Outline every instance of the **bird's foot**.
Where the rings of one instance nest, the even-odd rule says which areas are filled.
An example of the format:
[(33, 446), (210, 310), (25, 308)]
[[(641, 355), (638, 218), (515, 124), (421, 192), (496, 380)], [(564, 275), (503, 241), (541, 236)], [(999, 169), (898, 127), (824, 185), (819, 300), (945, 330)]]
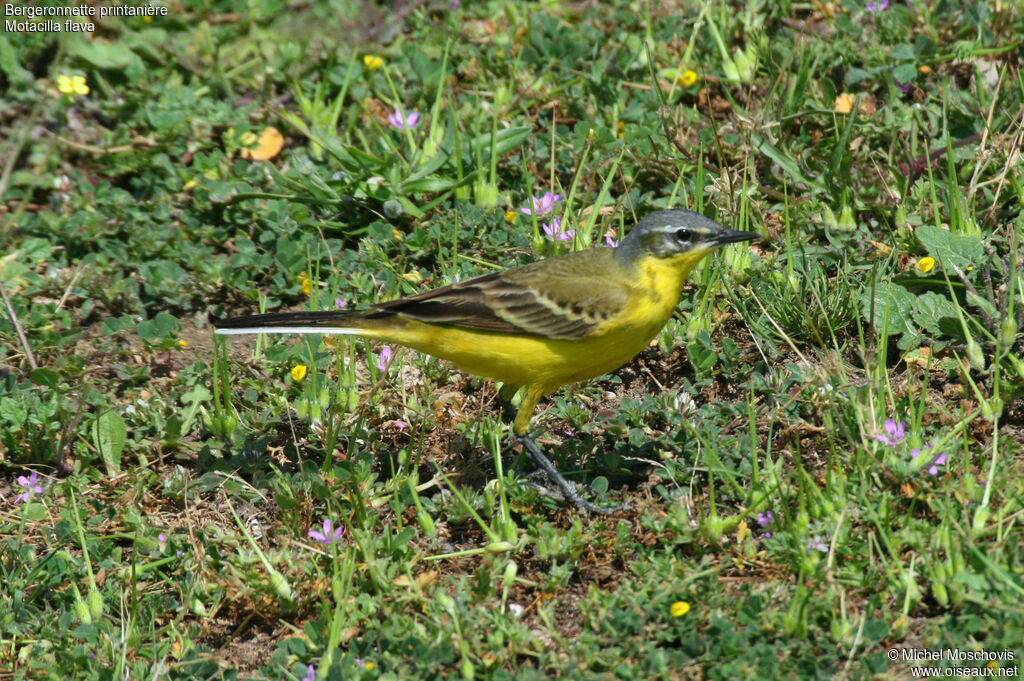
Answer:
[[(529, 436), (525, 435), (517, 438), (529, 455), (540, 468), (546, 478), (557, 486), (563, 498), (582, 510), (603, 514), (608, 514), (627, 509), (629, 505), (623, 504), (612, 506), (600, 506), (586, 500), (580, 495), (575, 486), (563, 477), (554, 465)], [(546, 489), (541, 492), (549, 496), (555, 496), (551, 491)], [(536, 490), (540, 487), (534, 484), (529, 485)]]

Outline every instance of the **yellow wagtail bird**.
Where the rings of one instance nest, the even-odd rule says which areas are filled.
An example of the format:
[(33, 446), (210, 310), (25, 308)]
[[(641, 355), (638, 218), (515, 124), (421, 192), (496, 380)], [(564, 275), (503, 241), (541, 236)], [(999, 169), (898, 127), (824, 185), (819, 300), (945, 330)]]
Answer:
[(616, 509), (589, 503), (567, 482), (529, 436), (529, 423), (541, 397), (567, 384), (605, 374), (625, 364), (647, 346), (676, 309), (684, 280), (699, 261), (718, 246), (758, 238), (758, 233), (730, 230), (697, 213), (679, 209), (655, 211), (636, 224), (617, 247), (574, 252), (372, 306), (369, 310), (269, 313), (215, 321), (217, 334), (293, 333), (354, 335), (402, 345), (448, 361), (467, 373), (503, 382), (501, 397), (510, 399), (521, 386), (526, 391), (512, 425), (514, 435), (568, 500), (584, 510), (606, 513)]

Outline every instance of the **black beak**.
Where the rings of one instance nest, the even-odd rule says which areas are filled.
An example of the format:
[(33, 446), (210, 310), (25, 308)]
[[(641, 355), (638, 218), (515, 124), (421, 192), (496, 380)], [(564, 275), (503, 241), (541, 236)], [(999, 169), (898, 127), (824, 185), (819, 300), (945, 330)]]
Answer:
[(761, 235), (755, 232), (749, 232), (726, 229), (721, 233), (709, 239), (718, 245), (757, 239), (761, 238)]

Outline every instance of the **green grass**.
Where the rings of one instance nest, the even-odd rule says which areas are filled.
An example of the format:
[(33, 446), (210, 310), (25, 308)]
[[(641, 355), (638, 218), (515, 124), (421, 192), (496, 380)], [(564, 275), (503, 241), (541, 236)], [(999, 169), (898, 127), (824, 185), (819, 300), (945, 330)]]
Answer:
[[(1024, 470), (1024, 189), (1020, 172), (1024, 15), (1018, 3), (910, 2), (871, 12), (863, 3), (748, 3), (419, 3), (379, 4), (183, 3), (163, 17), (105, 20), (92, 39), (65, 33), (0, 34), (0, 277), (5, 299), (0, 327), (0, 679), (437, 679), (907, 679), (915, 666), (982, 667), (987, 659), (912, 663), (891, 650), (956, 650), (1014, 657), (994, 664), (1019, 676), (1024, 649)], [(722, 251), (695, 271), (678, 312), (649, 348), (622, 370), (551, 396), (534, 421), (535, 433), (565, 473), (632, 507), (611, 517), (586, 517), (520, 483), (531, 467), (509, 443), (492, 385), (405, 349), (383, 362), (378, 343), (273, 337), (214, 342), (209, 319), (261, 310), (354, 308), (622, 236), (639, 215), (664, 206), (688, 207), (766, 240)], [(268, 161), (248, 160), (242, 152), (267, 125), (283, 133), (284, 149)], [(537, 220), (518, 210), (549, 190), (565, 197)], [(416, 128), (396, 130), (386, 118), (396, 108), (422, 115)], [(308, 536), (327, 519), (344, 533), (327, 545)], [(59, 76), (81, 76), (89, 94), (61, 94)], [(542, 229), (556, 216), (575, 238), (555, 242)]]

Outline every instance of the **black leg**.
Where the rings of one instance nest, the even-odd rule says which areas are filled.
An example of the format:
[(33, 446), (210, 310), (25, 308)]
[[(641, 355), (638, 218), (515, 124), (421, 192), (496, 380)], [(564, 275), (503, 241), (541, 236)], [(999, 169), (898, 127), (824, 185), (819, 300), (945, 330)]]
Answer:
[(554, 465), (540, 449), (529, 435), (521, 435), (516, 438), (524, 447), (527, 452), (534, 461), (544, 472), (550, 481), (557, 485), (566, 499), (577, 507), (583, 510), (603, 514), (609, 514), (629, 507), (625, 504), (609, 507), (599, 506), (583, 499), (574, 486), (562, 476)]
[(514, 421), (517, 414), (517, 409), (511, 401), (499, 397), (497, 401), (501, 411), (502, 417), (505, 421), (510, 422)]
[(507, 384), (503, 384), (498, 393), (497, 401), (504, 419), (511, 424), (516, 418), (517, 414), (517, 410), (512, 401), (515, 395), (518, 390), (518, 386)]

